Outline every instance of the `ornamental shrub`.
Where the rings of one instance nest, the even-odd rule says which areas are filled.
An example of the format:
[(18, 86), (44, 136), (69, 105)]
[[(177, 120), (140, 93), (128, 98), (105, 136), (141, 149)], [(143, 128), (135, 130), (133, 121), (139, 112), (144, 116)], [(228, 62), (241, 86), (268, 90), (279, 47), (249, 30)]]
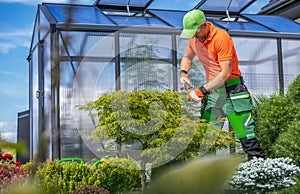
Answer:
[(259, 158), (255, 158), (245, 163), (241, 163), (236, 172), (233, 176), (229, 182), (229, 185), (236, 189), (244, 191), (260, 191), (264, 192), (271, 191), (277, 191), (283, 189), (288, 188), (296, 184), (295, 176), (300, 176), (300, 168), (292, 163), (292, 160), (288, 158), (265, 159)]
[(37, 170), (34, 183), (36, 188), (38, 192), (44, 192), (54, 194), (66, 194), (71, 193), (76, 190), (84, 186), (88, 186), (101, 187), (108, 190), (111, 193), (116, 193), (126, 191), (131, 191), (135, 188), (140, 186), (140, 170), (130, 170), (133, 169), (139, 169), (136, 163), (128, 159), (120, 158), (109, 158), (99, 165), (97, 167), (89, 165), (76, 163), (77, 162), (60, 163), (56, 160), (52, 161), (47, 161), (40, 166)]
[(291, 84), (289, 84), (287, 92), (287, 97), (296, 103), (300, 104), (300, 75), (298, 75), (293, 81)]
[(38, 169), (36, 173), (35, 180), (35, 184), (36, 188), (42, 191), (53, 194), (59, 193), (62, 194), (72, 193), (76, 189), (85, 185), (91, 185), (100, 186), (100, 184), (93, 175), (94, 171), (95, 171), (95, 167), (84, 165), (86, 164), (80, 164), (75, 162), (73, 163), (60, 163), (56, 160), (54, 161), (47, 161), (41, 165)]
[[(300, 75), (298, 75), (296, 79), (289, 85), (286, 95), (278, 95), (274, 94), (269, 97), (263, 96), (257, 97), (254, 104), (255, 106), (253, 113), (253, 115), (256, 121), (256, 131), (257, 135), (260, 140), (261, 147), (264, 149), (266, 156), (272, 158), (280, 156), (283, 157), (289, 157), (293, 159), (296, 164), (299, 159), (299, 156), (297, 159), (293, 156), (299, 155), (297, 150), (294, 154), (293, 149), (298, 147), (297, 141), (293, 140), (293, 138), (289, 140), (296, 143), (288, 150), (292, 151), (288, 154), (287, 152), (280, 154), (278, 149), (283, 142), (286, 148), (287, 144), (292, 145), (288, 143), (289, 139), (283, 140), (289, 135), (285, 134), (282, 138), (281, 136), (280, 144), (277, 144), (277, 139), (281, 133), (285, 133), (290, 127), (288, 126), (300, 120), (300, 105), (299, 107), (300, 99)], [(283, 147), (280, 148), (282, 152)], [(296, 131), (291, 133), (297, 133)], [(275, 144), (277, 145), (275, 149)]]
[(103, 161), (102, 165), (98, 165), (98, 168), (96, 172), (97, 176), (100, 181), (101, 186), (107, 189), (112, 193), (125, 192), (132, 191), (136, 188), (139, 188), (141, 185), (141, 179), (140, 174), (139, 167), (136, 163), (129, 159), (123, 158), (110, 158), (108, 159)]
[(14, 162), (13, 160), (13, 156), (10, 154), (0, 154), (0, 191), (1, 193), (7, 190), (10, 186), (19, 184), (19, 185), (23, 183), (25, 179), (28, 174), (28, 170), (26, 170), (22, 169), (21, 164), (23, 163), (19, 162)]
[(275, 157), (288, 157), (292, 159), (294, 163), (298, 166), (300, 166), (300, 154), (299, 156), (300, 150), (300, 143), (299, 139), (300, 135), (300, 120), (294, 122), (289, 125), (287, 131), (279, 135), (277, 139), (273, 148), (273, 152)]
[[(81, 110), (85, 110), (93, 117), (98, 117), (96, 129), (86, 133), (88, 137), (97, 142), (102, 142), (106, 140), (117, 140), (112, 142), (121, 145), (132, 145), (137, 146), (141, 154), (132, 157), (139, 161), (142, 169), (146, 169), (146, 163), (152, 163), (152, 167), (157, 167), (167, 163), (173, 160), (186, 160), (199, 157), (199, 155), (209, 151), (214, 151), (232, 145), (237, 145), (232, 137), (232, 133), (218, 130), (208, 130), (211, 124), (201, 121), (199, 115), (201, 107), (197, 104), (186, 101), (187, 94), (168, 90), (161, 92), (155, 90), (147, 89), (142, 91), (135, 91), (131, 92), (121, 91), (114, 92), (108, 95), (103, 95), (95, 101), (86, 104), (82, 106), (76, 106)], [(146, 170), (141, 170), (142, 184), (142, 191), (144, 191), (146, 186)], [(111, 152), (116, 150), (107, 150)]]
[(291, 123), (298, 119), (296, 116), (300, 109), (299, 105), (296, 104), (290, 100), (290, 99), (283, 95), (271, 95), (268, 99), (263, 101), (259, 106), (259, 111), (257, 111), (255, 116), (256, 122), (256, 131), (257, 135), (260, 140), (261, 147), (263, 148), (267, 157), (274, 157), (272, 148), (274, 144), (280, 133), (287, 131), (287, 126)]

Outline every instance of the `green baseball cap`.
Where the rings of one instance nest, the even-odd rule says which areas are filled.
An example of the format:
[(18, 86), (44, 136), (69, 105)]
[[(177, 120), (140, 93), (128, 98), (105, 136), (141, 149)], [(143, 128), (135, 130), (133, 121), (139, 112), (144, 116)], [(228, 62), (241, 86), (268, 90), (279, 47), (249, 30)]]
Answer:
[(183, 27), (184, 27), (182, 32), (180, 36), (182, 38), (192, 38), (196, 33), (198, 29), (206, 20), (206, 18), (203, 12), (203, 11), (195, 9), (196, 10), (192, 10), (186, 13), (183, 18)]

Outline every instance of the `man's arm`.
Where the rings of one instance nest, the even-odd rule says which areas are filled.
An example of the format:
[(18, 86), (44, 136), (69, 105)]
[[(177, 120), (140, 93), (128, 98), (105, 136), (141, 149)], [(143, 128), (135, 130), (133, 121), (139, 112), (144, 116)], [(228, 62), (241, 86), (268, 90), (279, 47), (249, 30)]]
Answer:
[(188, 101), (190, 101), (199, 102), (201, 98), (202, 98), (207, 95), (208, 95), (211, 90), (218, 88), (223, 85), (224, 85), (226, 81), (230, 79), (232, 70), (232, 62), (231, 60), (227, 60), (225, 61), (221, 61), (220, 63), (221, 71), (213, 80), (206, 84), (190, 92), (190, 93), (188, 96)]
[(216, 88), (218, 88), (224, 84), (225, 84), (226, 81), (230, 79), (232, 71), (232, 61), (230, 60), (226, 60), (224, 61), (220, 61), (221, 72), (216, 76), (213, 80), (206, 84), (204, 86), (208, 92)]
[(192, 65), (192, 61), (195, 55), (191, 53), (187, 52), (186, 52), (183, 57), (181, 61), (181, 70), (184, 70), (188, 72), (190, 69)]
[(192, 65), (192, 61), (195, 55), (189, 48), (188, 46), (184, 56), (183, 57), (181, 61), (181, 66), (180, 75), (180, 81), (184, 88), (189, 89), (193, 87), (190, 84), (190, 79), (188, 75), (188, 71), (189, 71)]

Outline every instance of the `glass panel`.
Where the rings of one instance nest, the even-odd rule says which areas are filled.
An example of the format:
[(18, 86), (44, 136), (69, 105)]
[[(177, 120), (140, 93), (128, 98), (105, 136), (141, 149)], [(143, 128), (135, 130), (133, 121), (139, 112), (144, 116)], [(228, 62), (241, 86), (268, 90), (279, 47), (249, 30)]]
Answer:
[(101, 4), (108, 5), (125, 6), (129, 3), (130, 6), (141, 7), (145, 7), (148, 3), (149, 2), (154, 0), (99, 0), (101, 1), (97, 4), (99, 5), (103, 5)]
[(91, 24), (99, 24), (114, 25), (99, 9), (93, 6), (86, 6), (72, 5), (68, 5), (46, 4), (46, 6), (55, 18), (57, 22), (67, 23), (68, 22), (74, 23)]
[(167, 89), (173, 89), (173, 78), (172, 55), (172, 50), (171, 35), (157, 35), (129, 34), (120, 34), (121, 60), (121, 89), (127, 91), (137, 91), (142, 90), (147, 88), (158, 89), (159, 91), (163, 91)]
[(233, 37), (236, 49), (237, 54), (239, 59), (239, 66), (245, 81), (246, 85), (251, 92), (256, 95), (259, 94), (263, 94), (268, 95), (278, 91), (279, 86), (278, 67), (277, 43), (276, 39), (265, 39), (247, 38)]
[(65, 45), (61, 45), (64, 47), (67, 46), (67, 50), (63, 49), (60, 50), (60, 55), (65, 56), (69, 55), (71, 56), (94, 57), (109, 57), (113, 58), (115, 54), (114, 37), (114, 33), (100, 32), (61, 32), (62, 36), (60, 36), (60, 41), (62, 42), (63, 41)]
[(39, 41), (38, 36), (40, 30), (38, 29), (40, 29), (38, 25), (38, 22), (36, 22), (34, 27), (36, 28), (33, 29), (34, 31), (32, 35), (32, 45), (30, 46), (33, 46), (29, 49), (32, 49), (37, 45)]
[[(78, 63), (79, 67), (76, 71), (76, 75), (72, 79), (64, 81), (66, 83), (71, 82), (66, 86), (62, 88), (68, 88), (68, 90), (64, 89), (65, 91), (63, 95), (68, 97), (68, 101), (64, 103), (65, 108), (60, 108), (65, 112), (69, 112), (67, 113), (73, 116), (69, 117), (67, 116), (63, 117), (63, 111), (62, 114), (61, 122), (69, 122), (68, 127), (64, 127), (66, 137), (70, 136), (68, 139), (75, 138), (74, 141), (78, 141), (78, 137), (73, 134), (76, 133), (83, 130), (90, 131), (95, 129), (95, 122), (97, 122), (97, 118), (91, 117), (87, 111), (81, 111), (76, 108), (77, 105), (83, 105), (89, 102), (97, 99), (104, 94), (108, 94), (115, 91), (115, 66), (114, 61), (110, 62), (102, 62), (88, 61), (88, 58)], [(85, 148), (79, 152), (86, 155), (84, 157), (91, 159), (91, 154), (87, 153), (91, 151), (99, 157), (101, 158), (101, 153), (103, 145), (100, 143), (93, 143), (87, 139), (85, 135), (80, 135), (81, 142), (77, 146), (83, 147)], [(65, 68), (69, 69), (68, 71), (64, 70), (65, 74), (61, 76), (70, 77), (69, 74), (73, 74), (70, 68), (69, 63)], [(70, 139), (65, 144), (66, 148), (72, 146)], [(73, 137), (71, 137), (72, 133)]]
[[(115, 67), (114, 54), (115, 50), (114, 43), (114, 33), (96, 32), (62, 32), (62, 36), (60, 36), (60, 55), (65, 56), (64, 61), (61, 61), (60, 66), (60, 112), (61, 142), (61, 151), (62, 157), (74, 157), (79, 156), (85, 160), (89, 160), (96, 157), (102, 158), (103, 145), (100, 143), (94, 143), (87, 139), (85, 135), (78, 134), (80, 131), (85, 130), (89, 131), (95, 129), (94, 122), (98, 121), (93, 119), (86, 111), (81, 111), (76, 108), (77, 105), (83, 105), (91, 101), (98, 99), (101, 95), (110, 93), (115, 90)], [(68, 54), (72, 55), (72, 61), (69, 61)], [(65, 42), (69, 39), (68, 43)]]
[(287, 89), (288, 85), (300, 74), (300, 68), (299, 64), (300, 58), (299, 52), (300, 48), (300, 40), (284, 40), (283, 38), (282, 43), (282, 48), (283, 54), (282, 52), (283, 60), (284, 82), (285, 89)]
[(272, 31), (264, 27), (254, 23), (242, 22), (219, 22), (215, 21), (216, 24), (220, 25), (226, 29), (231, 30), (235, 30), (252, 31), (259, 31), (268, 32), (272, 32)]
[(147, 17), (135, 17), (117, 16), (110, 16), (110, 18), (114, 20), (117, 24), (117, 25), (124, 26), (163, 26), (167, 27), (167, 25), (161, 21), (155, 18)]
[(267, 5), (270, 1), (271, 0), (254, 0), (254, 2), (250, 5), (243, 11), (240, 13), (245, 14), (256, 14), (260, 12), (263, 7)]
[(201, 0), (187, 0), (189, 1), (181, 0), (170, 1), (164, 0), (154, 0), (148, 8), (153, 9), (158, 9), (175, 10), (180, 10), (185, 11), (193, 9), (199, 2)]
[[(219, 11), (225, 11), (228, 5), (231, 0), (207, 0), (198, 8), (202, 10)], [(253, 0), (232, 0), (231, 5), (230, 3), (229, 11), (238, 12), (245, 6), (250, 2)]]
[(246, 17), (256, 22), (268, 27), (278, 32), (299, 33), (300, 31), (300, 24), (286, 18), (279, 16), (260, 15), (243, 15)]
[(114, 33), (100, 32), (96, 32), (94, 33), (87, 33), (86, 36), (85, 41), (82, 43), (83, 45), (81, 52), (83, 53), (81, 54), (85, 56), (98, 57), (105, 57), (114, 58), (115, 56), (115, 48)]
[(50, 29), (50, 25), (49, 21), (48, 21), (43, 13), (44, 12), (40, 12), (40, 24), (39, 28), (40, 32), (40, 38), (43, 39), (46, 34)]
[(36, 95), (37, 95), (37, 91), (39, 90), (38, 85), (38, 79), (39, 81), (38, 72), (38, 63), (39, 65), (38, 56), (38, 49), (36, 49), (32, 54), (31, 66), (30, 73), (31, 82), (30, 89), (30, 105), (31, 105), (30, 109), (31, 121), (30, 126), (31, 124), (31, 134), (30, 134), (32, 138), (31, 143), (32, 141), (31, 150), (31, 156), (35, 156), (36, 155), (38, 151), (39, 131), (39, 100)]
[(172, 11), (154, 10), (147, 10), (152, 14), (153, 14), (161, 19), (174, 27), (179, 28), (183, 28), (182, 20), (186, 12), (187, 11)]
[[(60, 120), (61, 154), (62, 158), (72, 157), (76, 157), (80, 156), (81, 147), (80, 143), (80, 137), (78, 129), (76, 126), (74, 116), (74, 106), (71, 102), (73, 90), (74, 74), (72, 66), (69, 62), (61, 62), (60, 67), (61, 67), (60, 72), (61, 79), (60, 82)], [(74, 66), (78, 66), (78, 62), (73, 62)]]
[[(45, 130), (49, 136), (50, 137), (51, 137), (52, 127), (52, 117), (51, 113), (52, 109), (51, 103), (52, 105), (51, 96), (51, 70), (51, 55), (50, 57), (51, 52), (50, 45), (51, 41), (50, 40), (50, 36), (49, 36), (44, 40), (43, 44), (44, 52), (43, 62), (44, 68), (43, 67), (44, 72), (43, 76), (44, 76), (43, 82), (44, 86), (43, 85), (44, 91), (44, 113), (43, 117), (44, 117)], [(52, 146), (49, 146), (49, 152), (51, 156), (52, 150)], [(53, 142), (53, 139), (50, 140)], [(58, 155), (58, 153), (55, 154)]]
[(114, 62), (105, 63), (99, 62), (92, 62), (87, 59), (82, 61), (74, 62), (73, 63), (76, 68), (75, 72), (70, 62), (61, 62), (61, 70), (60, 74), (61, 78), (60, 93), (60, 110), (61, 138), (61, 145), (62, 157), (76, 157), (80, 156), (85, 160), (87, 160), (95, 157), (96, 151), (101, 149), (102, 147), (101, 143), (94, 144), (83, 135), (79, 134), (83, 129), (89, 131), (94, 129), (94, 118), (90, 117), (86, 111), (81, 111), (76, 108), (77, 105), (83, 105), (98, 98), (105, 93), (110, 93), (115, 90), (115, 80), (114, 82), (115, 75)]

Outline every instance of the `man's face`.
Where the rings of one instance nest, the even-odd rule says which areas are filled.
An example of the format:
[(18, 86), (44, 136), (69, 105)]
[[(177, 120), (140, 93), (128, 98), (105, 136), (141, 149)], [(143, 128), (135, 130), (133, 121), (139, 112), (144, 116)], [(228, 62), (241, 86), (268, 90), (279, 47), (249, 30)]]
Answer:
[(204, 42), (208, 36), (209, 32), (210, 29), (208, 24), (205, 22), (198, 28), (198, 30), (195, 35), (195, 36), (199, 41)]

